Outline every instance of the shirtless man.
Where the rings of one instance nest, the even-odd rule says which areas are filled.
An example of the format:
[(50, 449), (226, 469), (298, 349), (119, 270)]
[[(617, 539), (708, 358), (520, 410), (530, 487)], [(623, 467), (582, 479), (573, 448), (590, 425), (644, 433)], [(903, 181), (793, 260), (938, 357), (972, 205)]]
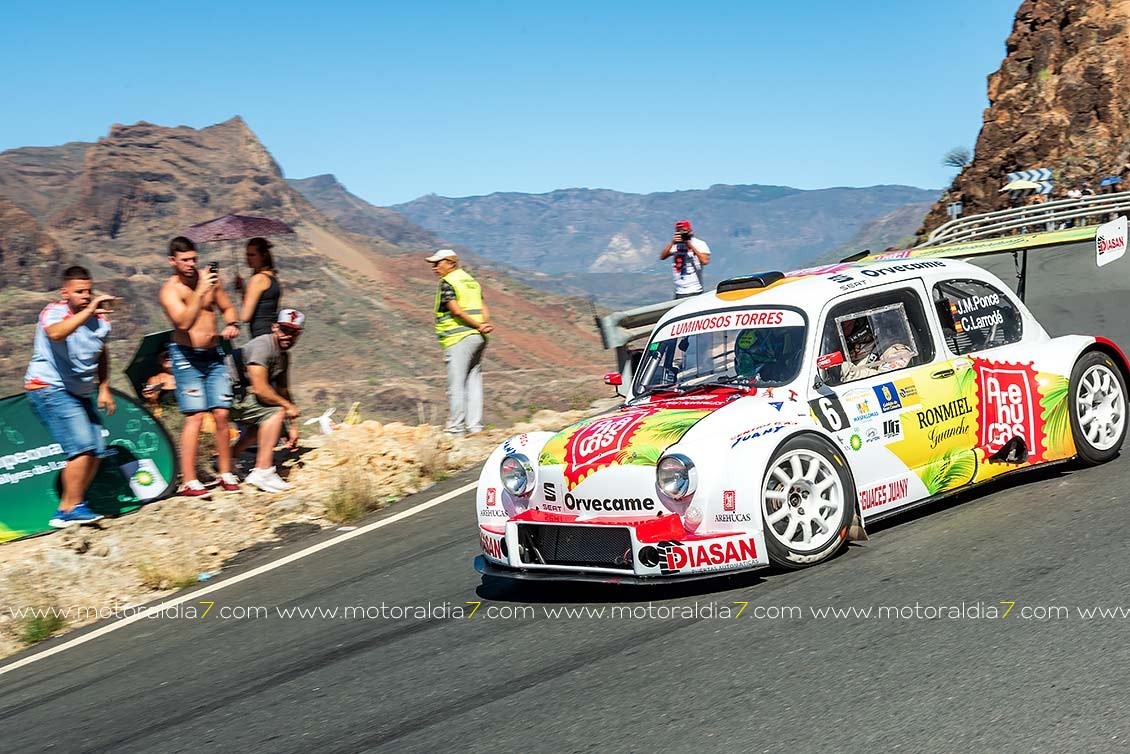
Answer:
[[(221, 285), (214, 269), (197, 270), (199, 259), (194, 243), (186, 237), (176, 237), (169, 242), (168, 259), (174, 273), (161, 288), (160, 302), (175, 331), (169, 347), (176, 384), (176, 397), (180, 410), (186, 417), (182, 433), (180, 453), (184, 485), (179, 494), (198, 497), (209, 492), (198, 479), (196, 465), (199, 435), (205, 412), (211, 412), (214, 419), (220, 485), (227, 491), (239, 491), (239, 479), (232, 474), (229, 438), (229, 412), (232, 402), (232, 387), (219, 346), (220, 339), (233, 339), (239, 334), (239, 321), (237, 311)], [(217, 336), (214, 311), (220, 311), (226, 324), (222, 332)]]

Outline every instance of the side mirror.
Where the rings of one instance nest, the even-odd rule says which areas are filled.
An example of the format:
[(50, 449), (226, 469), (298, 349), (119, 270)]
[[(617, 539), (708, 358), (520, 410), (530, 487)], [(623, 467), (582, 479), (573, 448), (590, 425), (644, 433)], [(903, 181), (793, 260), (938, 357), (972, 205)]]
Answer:
[(612, 372), (604, 375), (604, 383), (613, 386), (619, 386), (623, 384), (623, 378), (620, 372)]

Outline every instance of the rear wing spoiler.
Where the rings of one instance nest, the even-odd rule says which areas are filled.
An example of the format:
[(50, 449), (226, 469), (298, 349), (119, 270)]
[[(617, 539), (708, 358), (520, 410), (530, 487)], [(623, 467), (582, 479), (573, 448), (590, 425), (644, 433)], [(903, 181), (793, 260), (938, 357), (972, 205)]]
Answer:
[(871, 261), (897, 259), (969, 258), (986, 255), (1012, 253), (1016, 261), (1018, 278), (1017, 295), (1023, 301), (1026, 284), (1028, 251), (1084, 252), (1094, 249), (1096, 264), (1101, 267), (1122, 257), (1127, 247), (1127, 218), (1123, 216), (1101, 225), (973, 241), (947, 245), (924, 247), (852, 257), (852, 261)]
[(623, 397), (630, 397), (628, 391), (634, 378), (635, 369), (642, 351), (630, 348), (629, 344), (650, 334), (655, 324), (672, 308), (679, 303), (677, 299), (614, 313), (596, 318), (596, 325), (599, 332), (605, 349), (614, 349), (616, 354), (616, 370), (622, 377), (623, 384), (616, 387), (617, 393)]

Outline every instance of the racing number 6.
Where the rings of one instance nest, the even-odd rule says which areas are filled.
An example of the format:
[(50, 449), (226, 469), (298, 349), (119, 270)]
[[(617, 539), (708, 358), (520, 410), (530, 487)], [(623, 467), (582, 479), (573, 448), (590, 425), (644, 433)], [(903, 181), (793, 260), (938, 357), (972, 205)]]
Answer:
[(848, 421), (842, 405), (836, 397), (822, 396), (810, 402), (821, 425), (832, 432), (841, 430), (848, 426)]

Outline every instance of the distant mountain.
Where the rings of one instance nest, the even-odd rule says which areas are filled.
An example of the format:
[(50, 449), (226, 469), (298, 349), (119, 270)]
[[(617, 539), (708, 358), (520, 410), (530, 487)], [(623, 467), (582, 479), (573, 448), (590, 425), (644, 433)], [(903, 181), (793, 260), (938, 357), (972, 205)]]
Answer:
[(401, 214), (392, 210), (373, 205), (349, 192), (333, 175), (325, 174), (302, 179), (288, 179), (288, 183), (314, 205), (319, 211), (347, 231), (381, 239), (400, 246), (433, 247), (440, 243), (435, 235), (414, 224)]
[[(286, 304), (307, 311), (307, 331), (295, 354), (299, 404), (314, 408), (360, 401), (363, 414), (385, 420), (443, 420), (445, 412), (443, 357), (433, 332), (434, 275), (419, 251), (433, 238), (390, 210), (360, 206), (334, 213), (360, 232), (352, 232), (318, 210), (284, 179), (281, 168), (239, 117), (202, 129), (141, 124), (115, 126), (97, 143), (0, 151), (0, 274), (5, 306), (0, 309), (0, 395), (18, 390), (31, 348), (31, 328), (40, 309), (56, 295), (61, 267), (77, 263), (92, 268), (99, 289), (124, 297), (123, 308), (114, 316), (113, 373), (117, 385), (141, 334), (169, 327), (156, 301), (159, 287), (168, 274), (166, 241), (195, 223), (233, 212), (274, 217), (293, 225), (297, 234), (274, 238)], [(489, 422), (503, 424), (542, 408), (573, 408), (608, 392), (597, 376), (608, 365), (585, 302), (536, 291), (508, 275), (503, 264), (474, 266), (497, 325), (485, 363)], [(244, 268), (240, 243), (204, 244), (200, 254), (205, 261), (218, 261), (229, 292), (235, 271)], [(335, 193), (333, 186), (315, 179), (306, 188), (321, 188), (323, 197)], [(359, 226), (362, 214), (370, 217), (371, 225)]]
[(808, 262), (814, 265), (838, 261), (844, 257), (865, 250), (880, 252), (891, 248), (904, 249), (912, 247), (915, 243), (914, 233), (908, 229), (917, 227), (931, 207), (931, 202), (920, 202), (906, 205), (887, 214), (868, 221), (852, 239), (842, 246), (815, 257)]
[(780, 186), (716, 185), (708, 189), (645, 194), (632, 194), (600, 189), (565, 189), (542, 194), (497, 193), (486, 196), (451, 198), (429, 195), (390, 208), (451, 242), (464, 245), (484, 257), (529, 270), (537, 270), (590, 291), (609, 302), (641, 302), (665, 291), (658, 254), (671, 237), (674, 221), (688, 217), (693, 222), (697, 235), (709, 243), (714, 257), (707, 271), (708, 282), (757, 270), (795, 268), (830, 250), (840, 249), (879, 218), (888, 217), (883, 237), (910, 237), (939, 191), (900, 186), (803, 190)]

